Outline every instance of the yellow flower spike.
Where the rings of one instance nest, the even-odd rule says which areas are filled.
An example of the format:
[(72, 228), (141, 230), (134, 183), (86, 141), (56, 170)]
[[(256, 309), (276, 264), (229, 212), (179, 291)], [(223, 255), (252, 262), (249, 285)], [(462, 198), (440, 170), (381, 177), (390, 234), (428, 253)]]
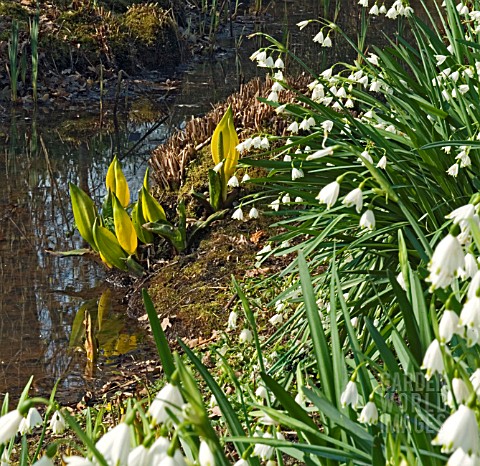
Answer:
[(235, 129), (233, 118), (233, 112), (229, 106), (228, 119), (228, 123), (227, 128), (229, 132), (228, 143), (228, 150), (225, 154), (225, 158), (224, 175), (225, 183), (227, 183), (235, 171), (238, 163), (239, 154), (236, 147), (239, 143), (238, 135)]
[(115, 194), (123, 207), (127, 207), (130, 202), (130, 193), (127, 181), (121, 167), (121, 165), (116, 156), (115, 156), (108, 169), (106, 179), (106, 187)]
[(233, 174), (236, 168), (238, 160), (238, 152), (236, 148), (239, 142), (235, 128), (233, 118), (233, 112), (230, 105), (217, 126), (212, 136), (211, 147), (213, 162), (217, 165), (223, 161), (224, 163), (221, 173), (222, 173), (222, 196), (225, 201), (227, 192), (227, 183), (229, 179)]
[(145, 187), (142, 187), (141, 194), (142, 210), (144, 218), (149, 222), (157, 222), (160, 220), (166, 220), (166, 215), (164, 210), (162, 206), (158, 202), (149, 192)]
[(138, 243), (137, 236), (133, 223), (128, 214), (122, 206), (116, 195), (113, 195), (112, 202), (114, 222), (116, 237), (121, 247), (130, 255), (134, 254), (137, 248)]

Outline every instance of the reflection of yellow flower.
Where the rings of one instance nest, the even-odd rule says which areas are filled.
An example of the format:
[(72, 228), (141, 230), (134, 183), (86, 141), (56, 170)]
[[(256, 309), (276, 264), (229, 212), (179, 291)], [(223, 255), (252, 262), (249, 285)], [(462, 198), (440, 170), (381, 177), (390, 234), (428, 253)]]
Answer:
[(103, 353), (106, 358), (129, 352), (137, 347), (137, 335), (131, 335), (125, 334), (121, 333), (123, 334), (112, 335), (102, 346)]

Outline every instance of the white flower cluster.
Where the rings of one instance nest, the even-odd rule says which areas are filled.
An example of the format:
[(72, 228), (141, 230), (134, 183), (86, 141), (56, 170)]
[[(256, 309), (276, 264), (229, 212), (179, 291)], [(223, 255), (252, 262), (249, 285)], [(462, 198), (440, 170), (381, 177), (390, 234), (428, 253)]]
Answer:
[[(326, 208), (329, 209), (336, 203), (340, 192), (340, 184), (338, 180), (330, 183), (321, 189), (316, 198), (320, 204), (326, 204)], [(361, 212), (363, 205), (363, 193), (360, 187), (349, 192), (341, 202), (347, 207), (355, 206), (357, 213)], [(359, 226), (363, 229), (368, 230), (373, 230), (375, 227), (375, 216), (372, 209), (368, 208), (362, 215), (359, 222)]]
[(244, 141), (240, 143), (236, 146), (237, 151), (241, 154), (248, 152), (253, 149), (268, 150), (270, 146), (269, 141), (267, 137), (256, 136), (252, 138), (248, 138)]
[(390, 19), (395, 19), (400, 16), (409, 17), (413, 14), (413, 10), (409, 4), (409, 2), (404, 0), (396, 0), (388, 10), (383, 1), (380, 7), (376, 0), (370, 8), (369, 0), (359, 0), (358, 4), (365, 8), (369, 8), (369, 14), (376, 16), (380, 14), (385, 16)]
[(472, 240), (471, 225), (480, 226), (480, 219), (477, 212), (477, 207), (472, 204), (467, 204), (456, 209), (449, 214), (447, 218), (452, 219), (457, 230), (456, 235), (449, 233), (437, 246), (428, 265), (428, 269), (430, 273), (427, 279), (431, 284), (431, 290), (438, 288), (445, 288), (451, 285), (454, 279), (458, 277), (465, 279), (471, 278), (479, 268), (476, 259), (463, 248), (469, 248)]
[(257, 66), (262, 67), (279, 69), (283, 69), (285, 65), (283, 61), (279, 56), (274, 62), (273, 56), (268, 56), (265, 50), (260, 49), (253, 53), (250, 57), (251, 60), (257, 62)]
[[(464, 297), (462, 307), (459, 314), (447, 306), (439, 323), (437, 338), (431, 342), (424, 356), (422, 367), (426, 372), (427, 381), (435, 374), (445, 377), (451, 377), (445, 402), (453, 412), (445, 421), (432, 443), (442, 447), (442, 452), (451, 454), (447, 464), (453, 466), (480, 464), (480, 432), (477, 420), (477, 415), (471, 402), (480, 396), (480, 368), (471, 367), (471, 361), (468, 366), (450, 350), (448, 346), (454, 336), (457, 336), (457, 343), (461, 339), (465, 340), (466, 346), (470, 347), (480, 342), (480, 273), (477, 259), (472, 252), (472, 226), (478, 227), (480, 223), (477, 212), (478, 206), (470, 203), (456, 209), (447, 216), (454, 224), (450, 233), (437, 245), (428, 266), (430, 273), (428, 279), (431, 283), (431, 290), (451, 286), (456, 276), (463, 280), (470, 280)], [(447, 374), (447, 368), (455, 368), (453, 376)], [(474, 369), (467, 381), (467, 373)]]

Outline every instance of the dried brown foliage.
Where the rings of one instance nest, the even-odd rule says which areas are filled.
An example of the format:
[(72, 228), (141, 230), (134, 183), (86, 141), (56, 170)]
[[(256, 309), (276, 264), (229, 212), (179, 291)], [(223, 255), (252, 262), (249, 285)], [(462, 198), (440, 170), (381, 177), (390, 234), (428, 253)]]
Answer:
[[(241, 139), (250, 134), (268, 130), (269, 134), (283, 135), (288, 124), (284, 118), (277, 116), (274, 107), (258, 101), (259, 97), (267, 98), (272, 85), (272, 80), (268, 76), (266, 80), (255, 78), (240, 87), (239, 91), (229, 96), (225, 102), (219, 104), (203, 117), (191, 119), (184, 129), (176, 131), (165, 144), (158, 146), (153, 152), (150, 163), (154, 177), (159, 186), (166, 190), (179, 189), (184, 179), (187, 166), (195, 158), (198, 151), (208, 143), (216, 126), (230, 104), (234, 114), (235, 125)], [(288, 83), (291, 88), (300, 90), (306, 86), (308, 77), (302, 76), (294, 79), (289, 79)], [(295, 92), (291, 90), (282, 91), (280, 98), (283, 103), (294, 101)]]

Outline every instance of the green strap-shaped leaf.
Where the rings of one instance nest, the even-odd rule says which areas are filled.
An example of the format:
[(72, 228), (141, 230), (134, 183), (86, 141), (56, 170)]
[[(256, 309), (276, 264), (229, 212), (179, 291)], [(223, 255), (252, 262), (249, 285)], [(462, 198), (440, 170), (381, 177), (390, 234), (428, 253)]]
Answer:
[(166, 220), (166, 215), (164, 209), (145, 187), (142, 187), (141, 193), (141, 197), (139, 203), (141, 200), (142, 211), (146, 221), (151, 222), (157, 222), (161, 220)]
[(209, 179), (209, 186), (210, 204), (212, 208), (215, 212), (221, 209), (223, 195), (222, 190), (222, 186), (221, 175), (212, 169), (210, 169), (208, 173)]
[(69, 183), (69, 188), (75, 222), (80, 234), (90, 245), (94, 250), (98, 250), (93, 233), (93, 228), (95, 221), (97, 218), (97, 212), (94, 204), (92, 200), (83, 190), (72, 183)]
[(147, 231), (143, 226), (147, 221), (144, 216), (143, 213), (141, 199), (141, 190), (139, 196), (139, 200), (133, 207), (131, 215), (132, 221), (138, 238), (145, 244), (151, 244), (153, 241), (153, 237), (152, 233)]
[(126, 259), (128, 258), (128, 254), (122, 249), (116, 237), (105, 227), (99, 225), (96, 221), (93, 228), (94, 237), (102, 260), (110, 267), (114, 266), (122, 270), (127, 270)]

